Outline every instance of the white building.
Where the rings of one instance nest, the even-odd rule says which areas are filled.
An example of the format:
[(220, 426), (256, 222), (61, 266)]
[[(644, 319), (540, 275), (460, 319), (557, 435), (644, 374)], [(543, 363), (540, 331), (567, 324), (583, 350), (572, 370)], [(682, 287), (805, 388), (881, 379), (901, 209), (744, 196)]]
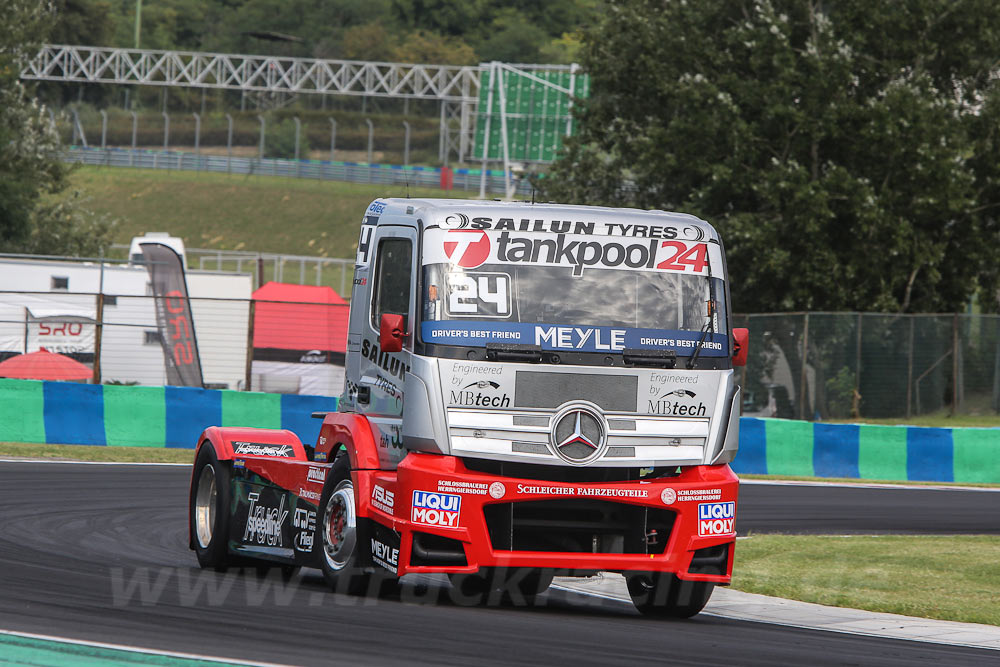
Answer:
[[(166, 382), (164, 356), (158, 330), (148, 271), (144, 266), (92, 262), (56, 261), (0, 257), (0, 356), (34, 351), (44, 346), (51, 351), (69, 353), (86, 362), (93, 362), (99, 294), (104, 293), (100, 361), (102, 381), (162, 385)], [(187, 270), (186, 279), (205, 386), (242, 388), (246, 375), (249, 311), (253, 280), (250, 274)]]

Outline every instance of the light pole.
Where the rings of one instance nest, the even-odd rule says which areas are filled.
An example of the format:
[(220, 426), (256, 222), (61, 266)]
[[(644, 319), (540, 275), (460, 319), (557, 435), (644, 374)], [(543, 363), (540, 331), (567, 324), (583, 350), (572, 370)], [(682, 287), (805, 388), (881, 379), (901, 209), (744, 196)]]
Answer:
[(134, 33), (135, 48), (138, 49), (140, 46), (141, 18), (142, 4), (142, 0), (136, 0), (136, 9)]

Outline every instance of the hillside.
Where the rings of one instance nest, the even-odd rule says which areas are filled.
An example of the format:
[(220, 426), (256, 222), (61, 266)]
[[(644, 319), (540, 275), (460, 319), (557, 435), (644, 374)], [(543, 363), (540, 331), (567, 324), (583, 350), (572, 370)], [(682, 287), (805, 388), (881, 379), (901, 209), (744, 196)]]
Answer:
[[(107, 213), (119, 220), (114, 233), (114, 243), (127, 243), (134, 236), (150, 231), (165, 231), (182, 238), (189, 247), (281, 253), (328, 257), (354, 257), (359, 222), (369, 202), (376, 197), (407, 196), (403, 185), (393, 187), (258, 176), (230, 176), (223, 174), (81, 167), (72, 174), (72, 184), (89, 195), (88, 207), (98, 213)], [(410, 188), (411, 197), (464, 197), (467, 193), (456, 191), (449, 193), (435, 189)]]

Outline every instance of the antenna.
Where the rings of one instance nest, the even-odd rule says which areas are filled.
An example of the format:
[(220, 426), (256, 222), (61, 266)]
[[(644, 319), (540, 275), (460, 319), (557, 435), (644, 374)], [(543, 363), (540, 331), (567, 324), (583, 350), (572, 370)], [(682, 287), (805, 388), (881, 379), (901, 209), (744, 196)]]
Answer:
[(406, 190), (406, 198), (408, 199), (410, 198), (409, 187), (408, 174), (404, 169), (404, 175)]

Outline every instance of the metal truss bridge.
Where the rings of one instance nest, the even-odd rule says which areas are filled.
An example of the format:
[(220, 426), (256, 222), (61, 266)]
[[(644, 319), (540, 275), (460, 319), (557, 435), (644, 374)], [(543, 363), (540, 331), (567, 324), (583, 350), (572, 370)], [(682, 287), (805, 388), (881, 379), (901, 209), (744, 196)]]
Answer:
[(479, 96), (481, 67), (315, 59), (301, 58), (57, 45), (45, 45), (21, 73), (21, 78), (50, 81), (148, 85), (174, 87), (215, 88), (262, 92), (302, 93), (420, 99), (475, 104)]
[[(452, 153), (461, 161), (477, 152), (485, 175), (487, 163), (503, 161), (510, 197), (516, 187), (510, 183), (511, 156), (510, 151), (511, 134), (523, 133), (525, 141), (541, 141), (519, 125), (508, 131), (508, 120), (525, 116), (522, 102), (530, 104), (527, 97), (510, 97), (504, 93), (511, 86), (523, 92), (529, 84), (571, 97), (577, 65), (511, 65), (497, 62), (466, 66), (359, 61), (61, 45), (45, 45), (20, 73), (21, 78), (30, 80), (232, 90), (262, 93), (337, 95), (440, 101), (441, 136), (440, 157), (446, 165)], [(568, 136), (571, 132), (568, 109), (571, 102), (548, 109), (537, 100), (539, 117), (555, 113)], [(486, 180), (483, 175), (480, 194), (485, 196)], [(492, 116), (498, 116), (499, 125), (491, 125)], [(524, 161), (539, 161), (525, 155)], [(499, 92), (494, 103), (494, 88)], [(493, 141), (492, 155), (488, 146)]]

